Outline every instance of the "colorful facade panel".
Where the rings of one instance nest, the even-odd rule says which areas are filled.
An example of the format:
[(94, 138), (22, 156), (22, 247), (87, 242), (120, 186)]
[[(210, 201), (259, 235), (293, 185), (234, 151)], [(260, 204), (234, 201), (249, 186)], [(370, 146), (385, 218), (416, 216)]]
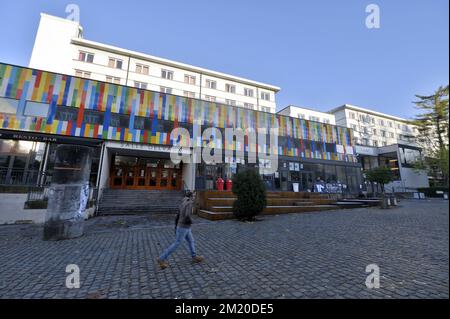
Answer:
[[(16, 114), (0, 113), (0, 128), (81, 137), (165, 145), (172, 145), (174, 141), (170, 139), (170, 130), (163, 124), (168, 122), (170, 128), (191, 126), (195, 127), (240, 128), (244, 130), (263, 128), (269, 129), (274, 128), (278, 129), (280, 139), (277, 147), (271, 146), (269, 151), (286, 156), (357, 162), (353, 154), (352, 131), (347, 128), (274, 114), (229, 106), (221, 104), (145, 90), (87, 79), (9, 65), (0, 64), (0, 97), (19, 100)], [(24, 109), (27, 101), (49, 104), (48, 116), (25, 116)], [(63, 120), (55, 118), (59, 107), (73, 107), (77, 113), (76, 120)], [(247, 139), (245, 145), (234, 143), (226, 144), (224, 135), (220, 147), (234, 150), (243, 148), (247, 151), (256, 151), (256, 145), (249, 144)], [(111, 117), (115, 114), (121, 114), (129, 117), (129, 127), (113, 127)], [(85, 115), (89, 110), (100, 112), (102, 121), (94, 123), (87, 121)], [(135, 121), (142, 117), (151, 122), (151, 129), (136, 129)]]

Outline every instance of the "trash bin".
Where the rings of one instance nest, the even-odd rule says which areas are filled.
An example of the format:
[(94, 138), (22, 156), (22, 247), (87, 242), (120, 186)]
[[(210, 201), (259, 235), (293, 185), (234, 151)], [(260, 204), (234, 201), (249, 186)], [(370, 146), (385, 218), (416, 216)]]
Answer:
[(299, 192), (299, 183), (295, 183), (291, 184), (293, 185), (293, 191), (295, 192)]

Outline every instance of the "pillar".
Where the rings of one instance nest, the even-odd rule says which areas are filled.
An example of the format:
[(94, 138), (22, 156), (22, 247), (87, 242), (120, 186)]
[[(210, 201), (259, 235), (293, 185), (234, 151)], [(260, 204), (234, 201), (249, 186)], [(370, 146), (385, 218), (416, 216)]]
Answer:
[(84, 231), (85, 208), (89, 193), (89, 179), (91, 164), (91, 150), (89, 147), (76, 145), (59, 145), (56, 150), (56, 157), (52, 179), (48, 195), (48, 205), (44, 227), (44, 240), (56, 240), (76, 238), (82, 236)]

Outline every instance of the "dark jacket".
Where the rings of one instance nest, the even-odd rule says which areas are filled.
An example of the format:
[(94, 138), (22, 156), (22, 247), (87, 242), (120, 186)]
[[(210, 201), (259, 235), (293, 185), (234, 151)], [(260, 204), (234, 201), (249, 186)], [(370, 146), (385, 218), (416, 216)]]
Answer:
[(175, 228), (179, 227), (186, 228), (190, 228), (192, 223), (192, 213), (194, 202), (193, 198), (185, 197), (182, 201), (179, 207), (179, 210), (176, 219), (175, 224)]

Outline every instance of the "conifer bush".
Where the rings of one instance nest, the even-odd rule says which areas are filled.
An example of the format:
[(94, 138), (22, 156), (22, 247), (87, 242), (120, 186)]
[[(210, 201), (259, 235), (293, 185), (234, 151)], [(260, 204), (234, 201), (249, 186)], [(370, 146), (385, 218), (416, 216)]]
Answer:
[(261, 177), (257, 171), (253, 170), (246, 170), (235, 175), (233, 179), (233, 186), (232, 191), (237, 196), (237, 200), (233, 203), (233, 214), (237, 219), (250, 221), (255, 220), (255, 216), (261, 213), (266, 206), (267, 203), (266, 198), (266, 187)]

